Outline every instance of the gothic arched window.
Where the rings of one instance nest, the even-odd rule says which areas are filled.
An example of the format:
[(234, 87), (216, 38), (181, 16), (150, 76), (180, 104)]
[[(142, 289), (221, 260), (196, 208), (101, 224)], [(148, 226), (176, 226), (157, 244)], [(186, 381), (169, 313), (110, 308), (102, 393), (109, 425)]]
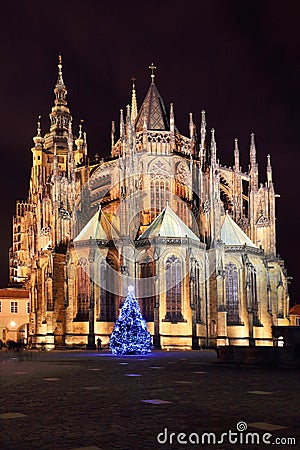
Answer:
[(257, 325), (258, 326), (260, 325), (259, 314), (259, 308), (257, 294), (257, 284), (256, 271), (253, 265), (251, 264), (249, 265), (250, 285), (251, 306), (251, 307), (253, 315), (253, 325)]
[(200, 289), (200, 268), (198, 262), (195, 260), (193, 264), (192, 263), (190, 278), (191, 276), (191, 282), (193, 289), (192, 293), (193, 295), (192, 302), (194, 305), (196, 313), (196, 322), (201, 324), (202, 320), (201, 302)]
[(227, 320), (227, 324), (240, 324), (239, 311), (239, 298), (238, 291), (239, 287), (238, 278), (238, 270), (236, 266), (231, 262), (225, 265), (226, 287), (226, 298)]
[(158, 160), (152, 166), (150, 169), (151, 174), (150, 177), (150, 188), (151, 210), (151, 221), (153, 221), (158, 214), (165, 208), (166, 204), (170, 197), (169, 193), (170, 189), (170, 183), (168, 177), (170, 176), (169, 169), (162, 161)]
[(167, 259), (166, 264), (166, 273), (165, 271), (166, 279), (166, 315), (164, 320), (169, 321), (176, 323), (180, 321), (184, 321), (182, 313), (182, 294), (181, 290), (182, 284), (182, 264), (179, 258), (173, 255)]
[(142, 303), (142, 309), (143, 317), (148, 321), (154, 321), (155, 293), (155, 287), (154, 283), (155, 269), (155, 265), (154, 261), (149, 261), (140, 264), (141, 270), (141, 278), (143, 279), (142, 283), (143, 289), (143, 298), (141, 299)]
[(78, 263), (77, 270), (77, 277), (78, 299), (78, 308), (77, 319), (84, 320), (88, 320), (89, 316), (89, 301), (90, 283), (88, 262), (86, 258), (81, 258)]
[(114, 279), (115, 273), (115, 269), (105, 261), (102, 261), (100, 268), (100, 312), (99, 319), (105, 321), (116, 321), (116, 296), (114, 292), (115, 287)]
[(51, 277), (48, 277), (45, 283), (45, 291), (46, 297), (47, 311), (53, 311), (54, 309), (53, 298), (52, 285), (53, 285)]

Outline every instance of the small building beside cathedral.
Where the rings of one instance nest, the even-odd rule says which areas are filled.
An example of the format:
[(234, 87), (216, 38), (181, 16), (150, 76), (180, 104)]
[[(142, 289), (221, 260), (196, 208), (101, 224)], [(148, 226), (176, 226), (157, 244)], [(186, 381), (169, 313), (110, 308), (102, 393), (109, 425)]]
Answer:
[(98, 337), (107, 345), (129, 285), (133, 286), (155, 348), (170, 349), (188, 349), (224, 345), (273, 345), (272, 326), (289, 325), (289, 300), (286, 268), (276, 251), (275, 195), (270, 155), (266, 162), (266, 181), (260, 185), (254, 133), (250, 136), (249, 171), (241, 168), (238, 140), (234, 140), (232, 169), (219, 163), (215, 131), (208, 132), (205, 111), (201, 112), (201, 123), (197, 127), (190, 113), (188, 136), (181, 134), (176, 125), (173, 103), (167, 108), (157, 88), (153, 64), (149, 89), (141, 105), (137, 105), (135, 85), (132, 90), (131, 105), (120, 111), (119, 133), (112, 122), (110, 156), (89, 158), (86, 134), (80, 124), (78, 136), (74, 136), (71, 113), (67, 104), (67, 92), (62, 73), (62, 62), (60, 58), (48, 132), (43, 134), (39, 123), (32, 150), (32, 164), (28, 199), (16, 203), (16, 214), (13, 219), (13, 243), (10, 252), (10, 282), (28, 288), (30, 298), (28, 339), (33, 347), (45, 346), (49, 349), (82, 346), (93, 348)]

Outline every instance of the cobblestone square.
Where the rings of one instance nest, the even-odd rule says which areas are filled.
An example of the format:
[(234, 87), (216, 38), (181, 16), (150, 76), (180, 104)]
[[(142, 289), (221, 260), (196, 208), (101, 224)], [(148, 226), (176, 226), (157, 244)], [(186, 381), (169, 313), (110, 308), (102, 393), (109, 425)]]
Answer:
[[(180, 433), (190, 434), (215, 433), (218, 439), (223, 432), (236, 431), (238, 422), (247, 423), (247, 431), (262, 434), (268, 432), (272, 434), (271, 441), (278, 437), (282, 438), (295, 437), (298, 443), (290, 448), (300, 448), (299, 415), (299, 371), (265, 368), (238, 368), (217, 366), (215, 351), (204, 350), (200, 351), (172, 352), (156, 351), (144, 357), (138, 356), (114, 357), (108, 352), (64, 351), (42, 352), (0, 352), (1, 407), (0, 416), (1, 435), (0, 448), (6, 450), (39, 450), (110, 449), (133, 450), (143, 449), (216, 448), (220, 449), (237, 448), (264, 448), (268, 445), (235, 445), (225, 442), (221, 444), (181, 444), (175, 438)], [(168, 434), (167, 443), (159, 443), (157, 437), (159, 433), (166, 433), (166, 429)], [(289, 448), (289, 445), (276, 445), (276, 449)], [(174, 432), (173, 440), (171, 445), (169, 435)], [(258, 395), (259, 392), (268, 392), (268, 395)]]

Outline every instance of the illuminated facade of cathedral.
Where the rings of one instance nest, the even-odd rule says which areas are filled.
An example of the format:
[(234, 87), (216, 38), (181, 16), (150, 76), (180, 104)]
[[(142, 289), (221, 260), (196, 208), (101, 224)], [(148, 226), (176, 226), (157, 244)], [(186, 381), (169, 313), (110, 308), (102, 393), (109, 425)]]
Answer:
[(98, 337), (107, 344), (129, 285), (133, 286), (156, 348), (178, 348), (187, 349), (218, 345), (272, 345), (271, 325), (289, 325), (289, 305), (286, 270), (276, 251), (275, 196), (270, 158), (267, 157), (266, 182), (260, 185), (254, 134), (250, 137), (250, 164), (247, 173), (240, 166), (238, 139), (234, 141), (232, 168), (221, 165), (218, 158), (215, 131), (207, 132), (205, 112), (201, 113), (200, 127), (195, 125), (191, 113), (189, 119), (189, 136), (181, 135), (176, 126), (173, 104), (167, 110), (156, 86), (153, 64), (150, 86), (142, 105), (138, 108), (134, 84), (131, 101), (124, 115), (121, 109), (118, 134), (113, 121), (111, 133), (111, 153), (109, 157), (89, 159), (86, 136), (80, 124), (78, 138), (73, 135), (72, 118), (66, 99), (67, 93), (62, 74), (61, 58), (58, 65), (58, 79), (54, 90), (55, 100), (50, 115), (50, 130), (43, 136), (39, 122), (32, 150), (32, 165), (28, 199), (16, 203), (16, 214), (13, 219), (13, 243), (10, 253), (10, 283), (27, 286), (30, 293), (30, 321), (28, 327), (29, 342), (34, 346), (46, 345), (47, 349), (85, 345), (92, 349)]

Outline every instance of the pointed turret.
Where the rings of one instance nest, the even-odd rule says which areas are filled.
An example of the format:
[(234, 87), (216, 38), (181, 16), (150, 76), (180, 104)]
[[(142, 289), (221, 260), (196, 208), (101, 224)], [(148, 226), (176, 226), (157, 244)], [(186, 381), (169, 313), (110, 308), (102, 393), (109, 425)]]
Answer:
[(115, 123), (113, 120), (111, 123), (111, 149), (113, 149), (115, 141)]
[(135, 127), (136, 131), (142, 131), (143, 127), (144, 119), (144, 111), (146, 115), (147, 130), (161, 130), (165, 131), (170, 130), (169, 122), (164, 103), (159, 93), (154, 81), (155, 79), (154, 71), (156, 68), (153, 64), (149, 67), (151, 70), (151, 83), (145, 98), (140, 108), (136, 119), (136, 123)]
[(196, 127), (193, 120), (193, 113), (190, 113), (189, 116), (189, 131), (191, 142), (191, 150), (190, 157), (196, 157), (198, 156), (196, 150), (197, 137), (196, 132)]
[(79, 126), (79, 132), (78, 137), (75, 141), (75, 144), (77, 148), (77, 150), (80, 150), (82, 148), (84, 140), (83, 142), (83, 134), (82, 130), (83, 124), (83, 120), (81, 120)]
[(272, 184), (272, 173), (271, 158), (269, 154), (267, 156), (267, 184), (269, 188)]
[(68, 179), (71, 179), (74, 169), (74, 164), (73, 145), (73, 141), (72, 124), (70, 120), (68, 130), (68, 150), (67, 169), (67, 175)]
[(62, 56), (63, 55), (59, 54), (58, 67), (58, 77), (56, 85), (54, 90), (55, 96), (55, 104), (58, 105), (66, 105), (67, 103), (66, 99), (67, 91), (66, 87), (63, 80), (62, 69), (63, 65), (62, 64)]
[(253, 133), (251, 133), (250, 138), (250, 165), (254, 167), (256, 163), (256, 153), (255, 138), (255, 134)]
[(123, 138), (124, 134), (125, 126), (124, 122), (123, 109), (120, 109), (120, 138)]
[(126, 154), (130, 153), (132, 149), (133, 137), (133, 133), (131, 117), (131, 109), (130, 105), (127, 105), (126, 110), (127, 110), (126, 119), (126, 145), (127, 147)]
[(254, 133), (251, 133), (250, 140), (250, 174), (251, 182), (250, 180), (251, 188), (257, 191), (258, 187), (258, 165), (256, 161), (256, 152), (255, 137)]
[(171, 103), (170, 106), (170, 131), (173, 132), (175, 131), (175, 125), (174, 110), (173, 103)]
[(237, 173), (240, 169), (240, 157), (238, 144), (238, 140), (236, 137), (234, 140), (234, 168)]
[(190, 139), (193, 139), (194, 135), (194, 126), (193, 117), (193, 113), (190, 113), (189, 116), (189, 129)]
[(210, 161), (211, 165), (215, 165), (217, 161), (216, 158), (216, 152), (217, 150), (215, 136), (215, 130), (213, 127), (211, 130), (211, 138), (210, 155)]
[(71, 117), (69, 108), (67, 106), (66, 95), (67, 97), (67, 90), (63, 80), (62, 69), (62, 58), (59, 54), (58, 71), (58, 77), (57, 82), (54, 89), (55, 99), (50, 116), (51, 125), (50, 130), (51, 135), (68, 136), (68, 131), (69, 123), (72, 119)]
[(137, 102), (135, 86), (135, 79), (133, 76), (132, 81), (132, 90), (131, 107), (131, 120), (134, 125), (138, 112), (137, 107)]
[(34, 185), (37, 190), (38, 188), (38, 179), (41, 173), (38, 169), (38, 168), (42, 166), (43, 162), (43, 158), (44, 138), (42, 137), (41, 130), (41, 124), (40, 122), (41, 116), (39, 116), (37, 124), (37, 134), (33, 138), (34, 145), (31, 150), (32, 151), (33, 161), (33, 168), (36, 168), (32, 171), (32, 175), (34, 179), (30, 180), (32, 181), (32, 188)]
[(87, 156), (87, 147), (86, 132), (83, 132), (83, 125), (84, 121), (82, 118), (79, 125), (79, 130), (78, 137), (75, 141), (75, 144), (76, 148), (74, 152), (74, 160), (75, 164), (81, 164), (86, 162)]
[(202, 166), (204, 166), (206, 162), (206, 117), (205, 112), (203, 109), (201, 112), (201, 118), (200, 137), (200, 154), (199, 156), (202, 162)]
[(42, 137), (41, 130), (41, 124), (40, 119), (41, 121), (41, 116), (38, 117), (37, 128), (37, 132), (36, 136), (33, 137), (33, 142), (34, 140), (35, 147), (42, 147), (44, 142), (44, 138)]

